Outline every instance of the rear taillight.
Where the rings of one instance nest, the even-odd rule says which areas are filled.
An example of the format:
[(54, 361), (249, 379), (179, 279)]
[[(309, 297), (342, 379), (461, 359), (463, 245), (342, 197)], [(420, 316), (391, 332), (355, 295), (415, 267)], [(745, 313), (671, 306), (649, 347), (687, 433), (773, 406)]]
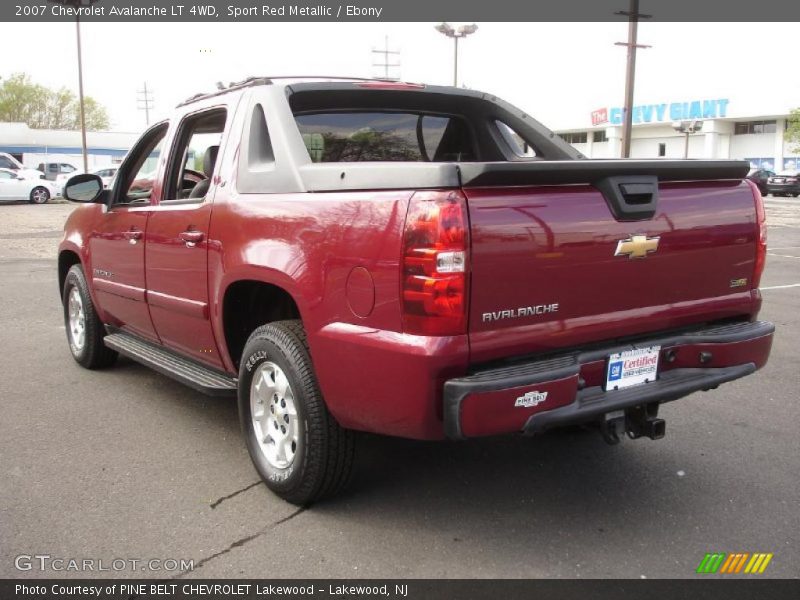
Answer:
[(405, 226), (403, 246), (403, 266), (401, 288), (403, 299), (403, 332), (420, 335), (457, 335), (466, 333), (468, 281), (468, 233), (466, 198), (458, 191), (440, 192), (417, 192), (411, 198)]
[(760, 280), (765, 267), (767, 251), (767, 231), (765, 210), (762, 196), (757, 186), (752, 182), (747, 180), (753, 194), (755, 202), (757, 229), (756, 252), (753, 277), (751, 286), (755, 289), (760, 286)]

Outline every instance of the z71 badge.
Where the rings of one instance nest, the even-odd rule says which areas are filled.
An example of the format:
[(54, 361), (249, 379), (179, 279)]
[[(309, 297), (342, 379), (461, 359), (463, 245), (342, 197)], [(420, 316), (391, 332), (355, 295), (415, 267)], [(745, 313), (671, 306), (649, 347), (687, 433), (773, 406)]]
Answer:
[(527, 408), (534, 407), (543, 402), (547, 399), (548, 392), (531, 391), (517, 398), (515, 403), (515, 407), (523, 407)]

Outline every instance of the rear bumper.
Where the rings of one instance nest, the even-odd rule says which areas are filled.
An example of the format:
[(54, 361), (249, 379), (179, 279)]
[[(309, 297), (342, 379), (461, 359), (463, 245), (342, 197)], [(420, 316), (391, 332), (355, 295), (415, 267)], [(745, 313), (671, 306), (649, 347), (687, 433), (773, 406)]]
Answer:
[[(753, 373), (767, 362), (775, 326), (768, 322), (756, 321), (716, 326), (642, 340), (634, 344), (619, 345), (477, 372), (469, 376), (445, 381), (443, 414), (445, 435), (453, 439), (514, 432), (534, 434), (559, 426), (591, 421), (609, 412), (649, 403), (662, 403), (678, 399), (699, 390), (706, 390)], [(604, 391), (607, 356), (630, 348), (661, 345), (658, 381), (617, 391)]]

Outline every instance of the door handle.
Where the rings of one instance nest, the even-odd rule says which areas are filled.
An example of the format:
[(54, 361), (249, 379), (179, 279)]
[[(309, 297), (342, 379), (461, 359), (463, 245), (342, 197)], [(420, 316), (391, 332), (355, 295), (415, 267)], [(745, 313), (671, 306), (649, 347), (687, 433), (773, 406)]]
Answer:
[(135, 229), (131, 229), (122, 233), (126, 239), (129, 240), (130, 244), (136, 244), (138, 240), (140, 240), (143, 236), (143, 231)]
[(184, 231), (179, 234), (180, 239), (184, 241), (188, 247), (193, 247), (205, 238), (203, 232), (191, 230), (189, 231)]

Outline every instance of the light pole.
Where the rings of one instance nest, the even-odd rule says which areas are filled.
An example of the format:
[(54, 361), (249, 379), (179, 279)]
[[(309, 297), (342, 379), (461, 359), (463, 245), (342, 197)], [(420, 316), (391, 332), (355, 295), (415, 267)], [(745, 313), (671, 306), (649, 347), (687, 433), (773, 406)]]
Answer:
[[(84, 172), (88, 172), (88, 156), (86, 136), (85, 109), (83, 85), (82, 62), (82, 53), (80, 27), (80, 20), (78, 15), (76, 15), (76, 35), (77, 45), (78, 67), (79, 107), (81, 127), (82, 149)], [(66, 5), (75, 7), (76, 9), (83, 6), (90, 6), (100, 0), (46, 0), (51, 3)]]
[(685, 135), (684, 150), (684, 159), (688, 159), (689, 139), (690, 133), (695, 133), (701, 131), (703, 126), (703, 122), (698, 120), (692, 120), (690, 121), (677, 121), (672, 123), (672, 126), (675, 131)]
[(460, 38), (464, 38), (476, 32), (478, 28), (477, 24), (466, 25), (461, 25), (457, 30), (447, 23), (444, 22), (439, 25), (435, 26), (436, 30), (444, 35), (453, 39), (454, 41), (454, 82), (453, 84), (456, 88), (458, 84), (458, 42)]

